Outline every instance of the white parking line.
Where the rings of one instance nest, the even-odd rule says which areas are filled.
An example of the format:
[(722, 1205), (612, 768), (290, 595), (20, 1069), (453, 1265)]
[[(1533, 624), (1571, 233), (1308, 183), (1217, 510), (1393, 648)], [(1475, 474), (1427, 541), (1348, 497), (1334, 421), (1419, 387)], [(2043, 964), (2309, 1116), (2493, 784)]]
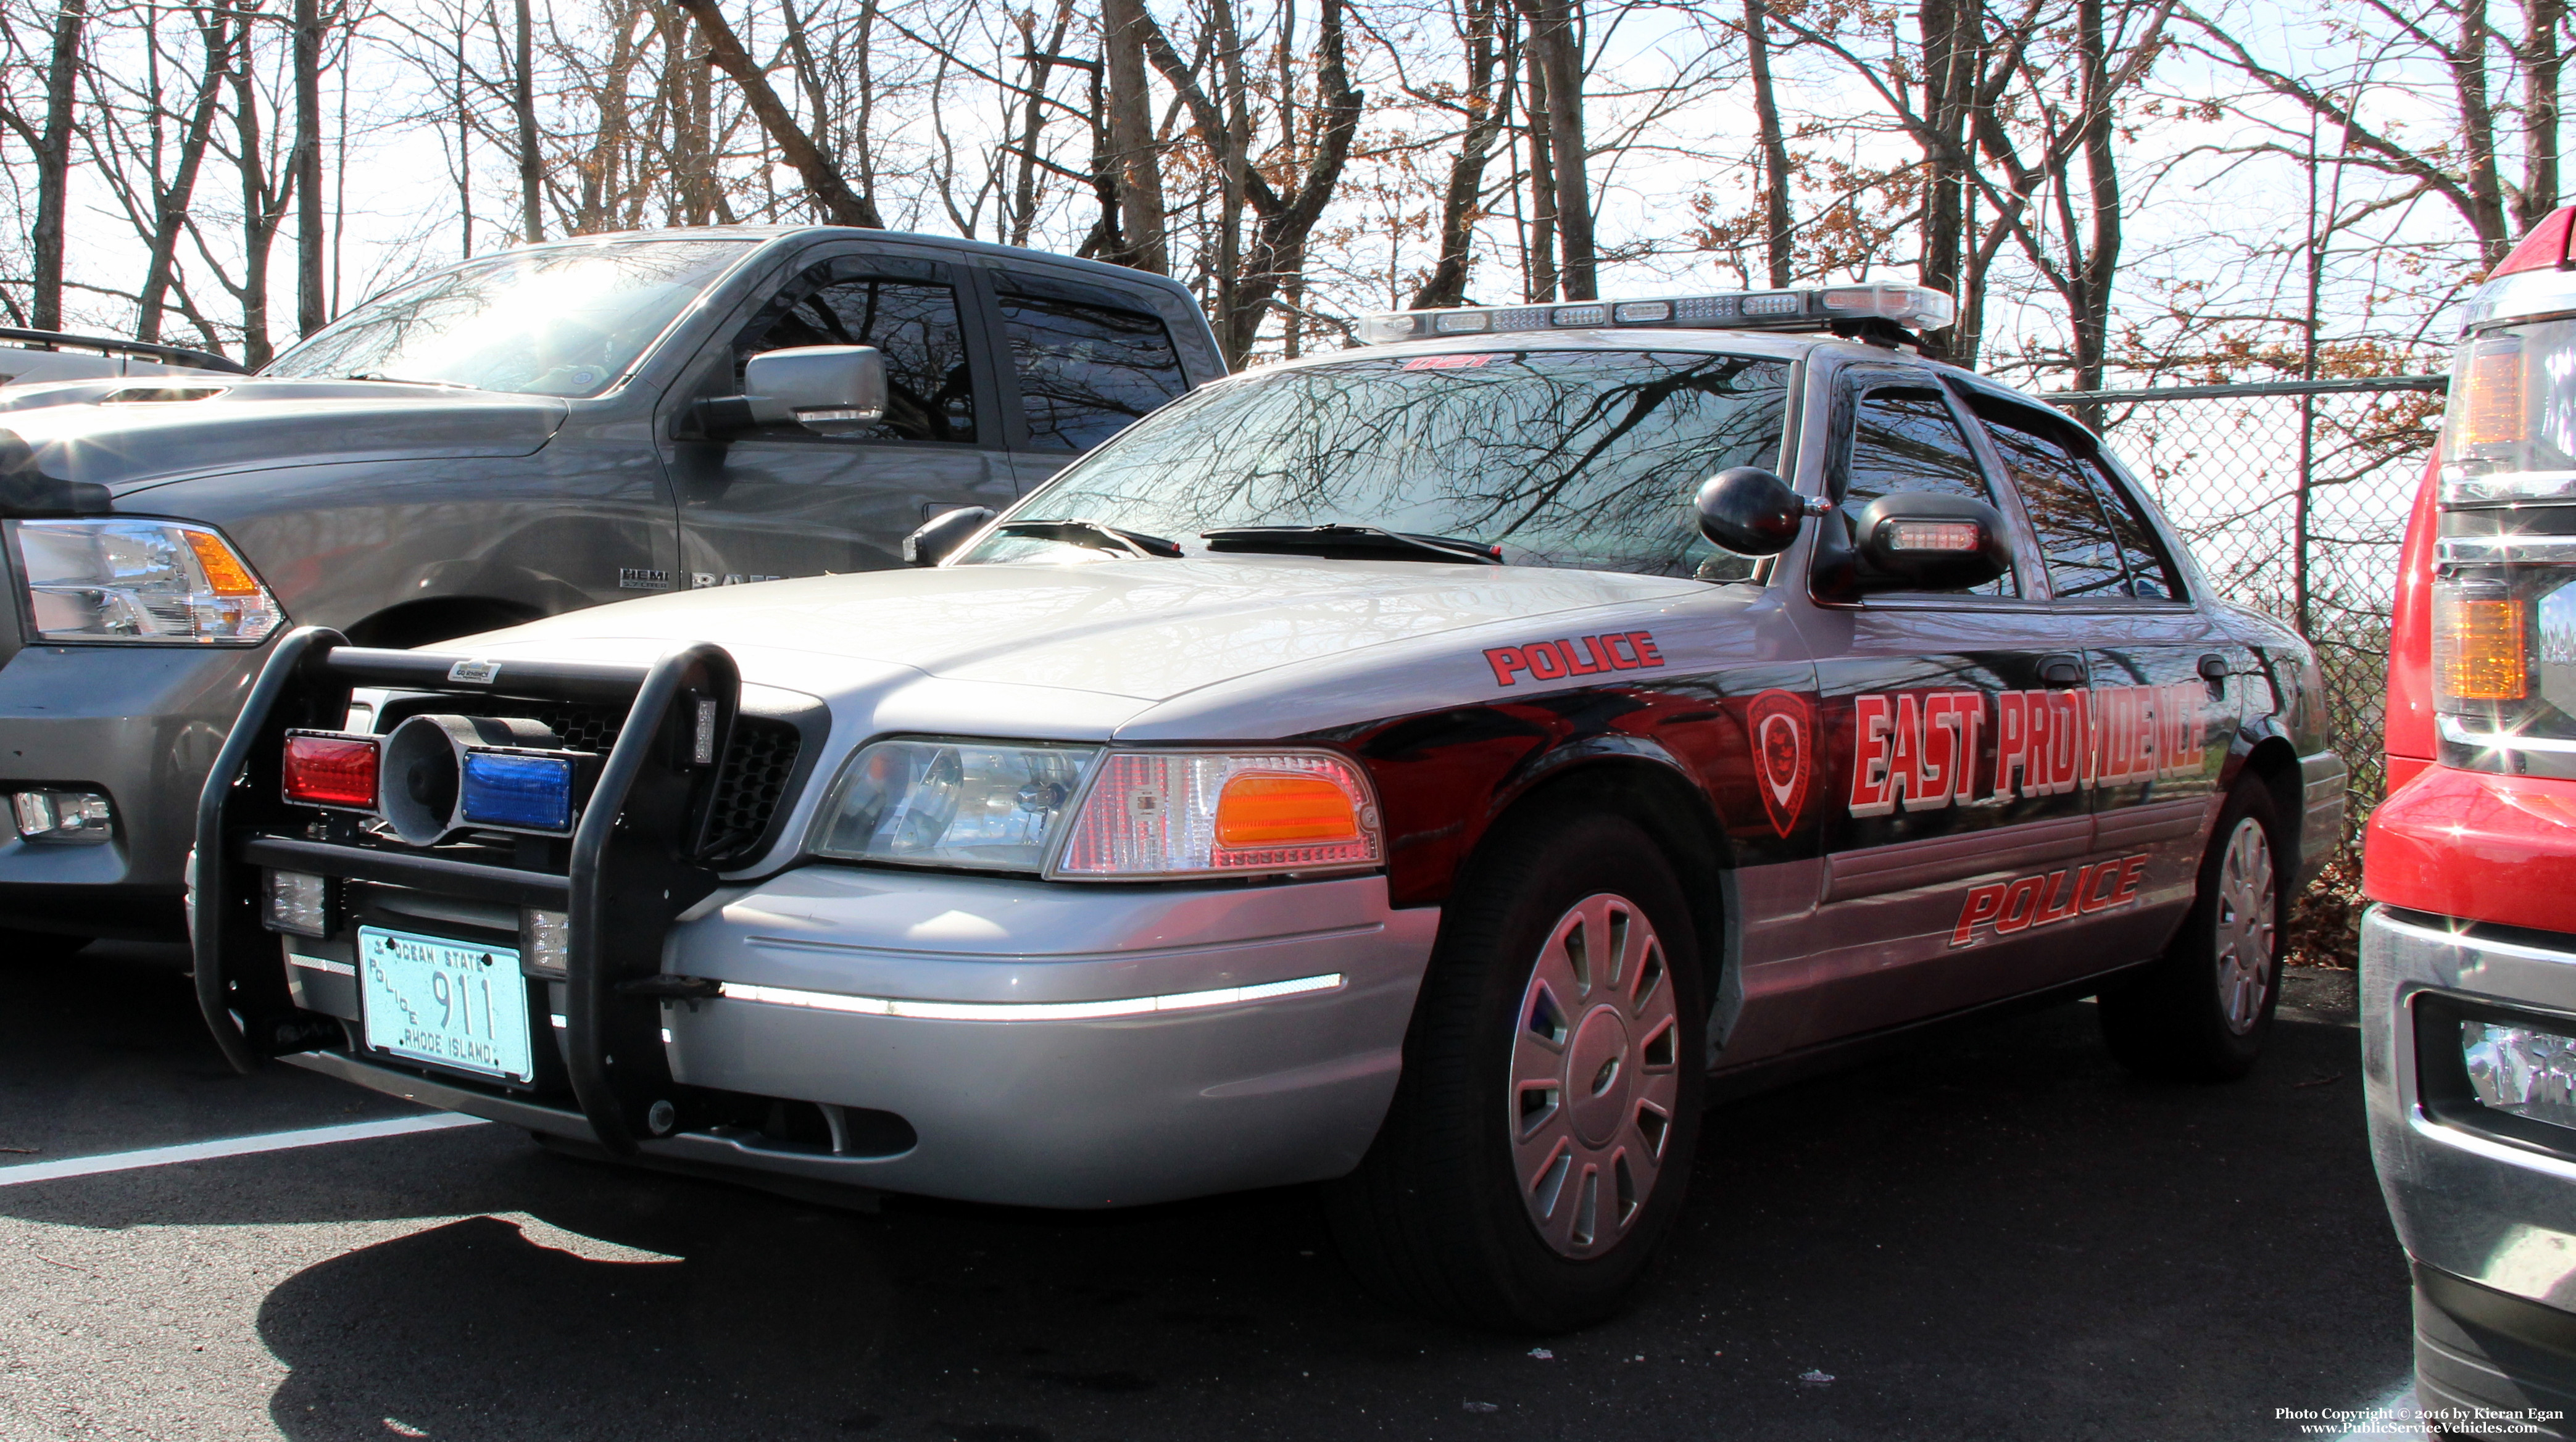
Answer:
[(185, 1162), (246, 1155), (487, 1124), (483, 1119), (454, 1113), (435, 1113), (175, 1145), (45, 1162), (0, 1167), (0, 1187), (140, 1169)]

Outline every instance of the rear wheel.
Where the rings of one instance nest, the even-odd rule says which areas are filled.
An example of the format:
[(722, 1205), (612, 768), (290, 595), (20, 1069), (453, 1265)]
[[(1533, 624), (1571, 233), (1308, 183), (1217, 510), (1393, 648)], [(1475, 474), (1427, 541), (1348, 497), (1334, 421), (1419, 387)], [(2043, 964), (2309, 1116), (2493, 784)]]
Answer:
[(1584, 1325), (1616, 1311), (1679, 1211), (1697, 1134), (1702, 1091), (1705, 1013), (1696, 936), (1673, 869), (1643, 830), (1617, 815), (1561, 811), (1523, 821), (1496, 843), (1452, 901), (1407, 1041), (1405, 1070), (1385, 1124), (1358, 1172), (1326, 1188), (1327, 1213), (1342, 1253), (1369, 1287), (1392, 1302), (1471, 1324), (1551, 1332)]
[(2276, 813), (2269, 792), (2258, 779), (2242, 777), (2222, 811), (2199, 872), (2198, 893), (2191, 911), (2162, 959), (2099, 995), (2100, 1018), (2110, 1050), (2123, 1065), (2144, 1075), (2176, 1080), (2215, 1081), (2242, 1078), (2258, 1057), (2278, 1002), (2285, 937), (2278, 923), (2287, 906)]

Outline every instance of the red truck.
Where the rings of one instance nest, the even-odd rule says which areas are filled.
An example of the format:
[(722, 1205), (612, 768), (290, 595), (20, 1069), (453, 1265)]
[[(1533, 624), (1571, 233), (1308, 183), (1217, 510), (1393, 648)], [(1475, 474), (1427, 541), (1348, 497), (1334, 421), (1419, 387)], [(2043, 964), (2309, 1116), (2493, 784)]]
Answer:
[(2395, 605), (2386, 719), (2387, 795), (2367, 824), (2360, 982), (2365, 1078), (2374, 1160), (2413, 1273), (2418, 1404), (2443, 1434), (2568, 1437), (2576, 1398), (2576, 256), (2570, 253), (2572, 210), (2558, 210), (2519, 244), (2471, 300), (2453, 368), (2440, 446), (2411, 514)]

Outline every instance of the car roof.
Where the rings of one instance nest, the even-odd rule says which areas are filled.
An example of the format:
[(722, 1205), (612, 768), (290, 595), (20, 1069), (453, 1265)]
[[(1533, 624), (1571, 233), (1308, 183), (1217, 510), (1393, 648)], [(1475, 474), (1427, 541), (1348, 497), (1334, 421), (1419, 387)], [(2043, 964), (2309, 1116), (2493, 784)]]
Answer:
[(1793, 362), (1820, 352), (1842, 359), (1920, 365), (1929, 369), (1958, 370), (1913, 354), (1851, 341), (1825, 333), (1666, 327), (1606, 327), (1595, 329), (1563, 329), (1477, 334), (1384, 344), (1363, 345), (1273, 363), (1246, 374), (1327, 364), (1369, 357), (1483, 353), (1504, 350), (1613, 351), (1663, 350), (1738, 355)]

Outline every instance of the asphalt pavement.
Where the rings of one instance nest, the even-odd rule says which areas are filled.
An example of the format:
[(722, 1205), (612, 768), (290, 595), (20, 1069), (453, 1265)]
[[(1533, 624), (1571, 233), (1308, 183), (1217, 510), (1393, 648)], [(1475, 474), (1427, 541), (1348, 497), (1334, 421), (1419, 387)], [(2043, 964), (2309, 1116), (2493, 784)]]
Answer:
[(2186, 1088), (2131, 1080), (2102, 1053), (2088, 1004), (1953, 1031), (1843, 1072), (1727, 1103), (1710, 1116), (1685, 1218), (1631, 1311), (1603, 1327), (1548, 1340), (1420, 1321), (1368, 1298), (1337, 1262), (1308, 1192), (1294, 1189), (1114, 1213), (1069, 1215), (894, 1200), (872, 1215), (566, 1158), (490, 1124), (12, 1185), (5, 1167), (412, 1114), (406, 1106), (285, 1066), (236, 1078), (200, 1032), (177, 950), (102, 946), (66, 965), (0, 964), (0, 1438), (857, 1438), (966, 1442), (1302, 1438), (2225, 1439), (2300, 1436), (2275, 1409), (2364, 1407), (2387, 1398), (2408, 1368), (2407, 1278), (2369, 1167), (2346, 973), (2299, 973), (2268, 1058), (2248, 1083)]

